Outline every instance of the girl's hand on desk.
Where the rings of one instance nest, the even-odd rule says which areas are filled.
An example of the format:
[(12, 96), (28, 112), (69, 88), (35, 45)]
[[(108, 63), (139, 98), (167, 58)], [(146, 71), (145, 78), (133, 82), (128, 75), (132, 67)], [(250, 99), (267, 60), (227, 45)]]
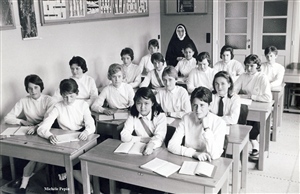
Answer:
[(194, 159), (198, 159), (200, 161), (204, 161), (209, 160), (207, 161), (211, 162), (211, 158), (210, 154), (203, 152), (195, 152), (195, 154), (193, 156)]
[(33, 126), (35, 125), (25, 120), (21, 120), (20, 123), (21, 125), (26, 126)]
[(51, 144), (55, 144), (53, 145), (57, 144), (58, 141), (55, 135), (51, 135), (49, 138)]
[(88, 135), (86, 131), (84, 131), (80, 133), (78, 137), (79, 139), (83, 141), (87, 140)]
[(39, 126), (34, 126), (30, 128), (27, 132), (28, 135), (34, 135), (36, 131), (36, 130), (38, 127)]
[(147, 145), (144, 151), (143, 150), (143, 155), (148, 155), (152, 154), (154, 149), (153, 150), (154, 144), (152, 143), (151, 143), (147, 144)]
[(103, 113), (107, 115), (112, 115), (113, 113), (114, 112), (108, 109), (104, 109), (106, 110), (103, 110)]

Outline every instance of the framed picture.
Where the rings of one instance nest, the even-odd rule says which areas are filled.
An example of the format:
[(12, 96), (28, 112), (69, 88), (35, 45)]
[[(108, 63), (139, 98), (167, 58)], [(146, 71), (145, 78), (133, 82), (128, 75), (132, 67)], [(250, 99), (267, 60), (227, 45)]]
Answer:
[(42, 25), (63, 23), (84, 22), (88, 21), (106, 19), (128, 17), (134, 17), (149, 16), (149, 7), (148, 0), (40, 0), (40, 9), (41, 21)]
[(1, 4), (2, 6), (0, 8), (0, 14), (1, 18), (0, 23), (0, 30), (15, 29), (15, 22), (14, 18), (13, 9), (12, 1), (10, 0), (1, 0)]
[(34, 5), (34, 0), (18, 0), (19, 13), (21, 28), (22, 37), (23, 39), (27, 39), (34, 38), (38, 36), (36, 19)]

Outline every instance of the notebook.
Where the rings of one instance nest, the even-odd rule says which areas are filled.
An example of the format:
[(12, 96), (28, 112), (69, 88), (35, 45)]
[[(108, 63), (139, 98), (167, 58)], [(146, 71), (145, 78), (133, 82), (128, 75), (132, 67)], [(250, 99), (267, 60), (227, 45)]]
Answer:
[(76, 132), (72, 133), (64, 134), (60, 135), (56, 135), (57, 140), (58, 140), (57, 144), (71, 142), (76, 141), (80, 141), (78, 137), (81, 132)]
[(158, 158), (154, 158), (154, 159), (148, 162), (143, 165), (140, 166), (141, 168), (152, 171), (162, 176), (167, 177), (168, 177), (179, 170), (180, 168), (180, 166), (175, 164)]
[(36, 126), (19, 126), (17, 127), (10, 127), (8, 128), (0, 134), (1, 135), (11, 136), (12, 135), (26, 135), (28, 130)]
[(109, 109), (115, 112), (111, 115), (101, 114), (99, 114), (98, 118), (100, 121), (109, 120), (119, 120), (124, 119), (124, 120), (128, 118), (129, 117), (129, 113), (128, 110), (123, 110)]
[(125, 143), (121, 143), (114, 152), (115, 153), (122, 153), (129, 154), (142, 155), (143, 152), (146, 146), (146, 144), (141, 142), (127, 142)]
[(216, 166), (210, 163), (206, 162), (198, 162), (188, 161), (184, 161), (179, 172), (181, 174), (192, 175), (196, 175), (208, 177), (213, 177), (215, 173), (216, 169)]

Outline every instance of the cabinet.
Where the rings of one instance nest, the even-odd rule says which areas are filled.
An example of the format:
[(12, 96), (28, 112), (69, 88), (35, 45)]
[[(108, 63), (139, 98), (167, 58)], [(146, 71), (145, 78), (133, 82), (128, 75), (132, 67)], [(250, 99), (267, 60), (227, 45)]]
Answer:
[(166, 6), (166, 14), (207, 14), (207, 0), (165, 0)]
[(140, 17), (149, 15), (149, 5), (148, 0), (40, 0), (41, 21), (42, 25), (62, 23), (82, 22), (87, 21), (95, 20), (108, 19), (130, 17)]

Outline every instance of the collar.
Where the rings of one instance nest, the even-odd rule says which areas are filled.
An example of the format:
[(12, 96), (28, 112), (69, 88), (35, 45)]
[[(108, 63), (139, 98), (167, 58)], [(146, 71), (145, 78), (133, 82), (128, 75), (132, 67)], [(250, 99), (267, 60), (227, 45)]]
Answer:
[(151, 120), (152, 110), (151, 110), (148, 115), (144, 116), (139, 113), (138, 117), (139, 119), (142, 118), (146, 118), (150, 121)]
[(176, 86), (172, 89), (174, 90), (169, 91), (168, 89), (167, 92), (172, 94), (176, 93), (177, 90), (179, 86), (175, 85)]

